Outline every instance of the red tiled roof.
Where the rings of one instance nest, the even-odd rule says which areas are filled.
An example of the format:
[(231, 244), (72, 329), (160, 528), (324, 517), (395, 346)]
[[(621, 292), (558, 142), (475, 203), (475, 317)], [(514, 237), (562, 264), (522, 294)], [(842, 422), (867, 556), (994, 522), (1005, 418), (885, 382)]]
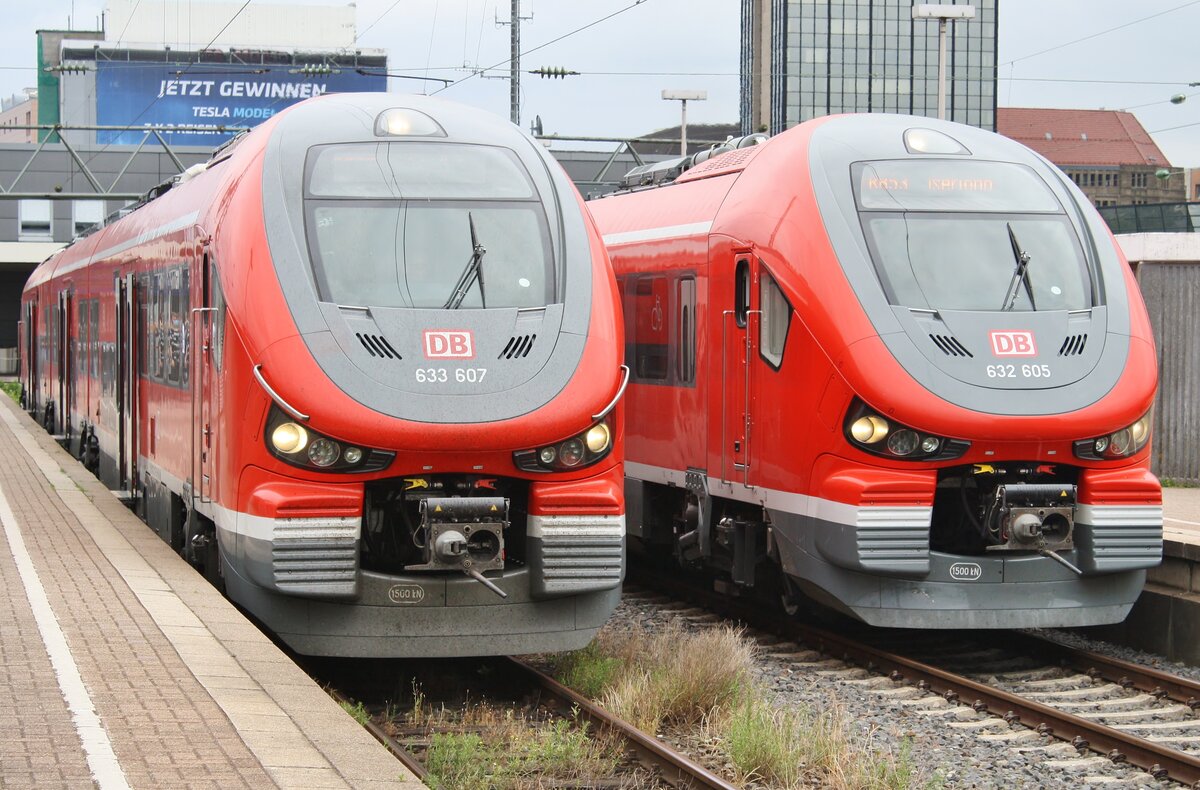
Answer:
[(997, 108), (997, 132), (1025, 144), (1059, 166), (1103, 166), (1138, 165), (1169, 167), (1170, 163), (1133, 114), (1124, 111), (1026, 108)]

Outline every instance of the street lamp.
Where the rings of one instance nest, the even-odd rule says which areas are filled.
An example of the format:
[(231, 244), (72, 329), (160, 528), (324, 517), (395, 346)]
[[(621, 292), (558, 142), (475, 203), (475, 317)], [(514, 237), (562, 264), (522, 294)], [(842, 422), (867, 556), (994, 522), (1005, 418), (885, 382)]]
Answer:
[(693, 91), (681, 90), (663, 90), (660, 97), (664, 100), (677, 100), (681, 102), (681, 156), (686, 156), (687, 139), (686, 132), (687, 117), (686, 112), (687, 101), (702, 101), (707, 99), (707, 92), (702, 90)]
[(946, 67), (946, 44), (947, 22), (960, 19), (965, 20), (974, 19), (976, 8), (970, 5), (925, 4), (917, 4), (912, 7), (912, 19), (937, 19), (939, 23), (938, 95), (938, 118), (945, 120)]

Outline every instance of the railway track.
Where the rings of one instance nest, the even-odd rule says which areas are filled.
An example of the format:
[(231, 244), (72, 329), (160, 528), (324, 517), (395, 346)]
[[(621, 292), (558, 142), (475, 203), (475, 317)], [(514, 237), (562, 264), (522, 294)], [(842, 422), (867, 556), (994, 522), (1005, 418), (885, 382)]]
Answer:
[[(666, 786), (683, 790), (734, 790), (734, 786), (659, 740), (609, 713), (595, 703), (561, 684), (528, 663), (512, 657), (491, 660), (481, 674), (516, 679), (535, 691), (525, 695), (538, 700), (539, 706), (554, 708), (558, 714), (575, 722), (584, 721), (590, 725), (590, 732), (609, 737), (617, 737), (645, 771), (644, 775), (634, 783), (637, 787)], [(363, 724), (372, 735), (424, 782), (428, 776), (427, 768), (417, 752), (428, 744), (430, 733), (424, 732), (417, 738), (397, 737), (381, 716), (375, 715)], [(623, 778), (619, 776), (606, 782), (594, 784), (586, 780), (577, 785), (568, 781), (553, 785), (557, 787), (625, 786)], [(346, 708), (353, 707), (348, 697), (339, 691), (329, 688), (330, 695)], [(367, 710), (387, 709), (387, 702), (367, 701)], [(646, 785), (645, 774), (653, 777), (657, 784)]]
[(1021, 633), (1004, 632), (1002, 647), (984, 637), (964, 639), (939, 632), (905, 633), (905, 646), (896, 646), (897, 637), (867, 634), (860, 638), (786, 618), (782, 613), (725, 597), (688, 584), (632, 570), (629, 578), (640, 585), (740, 622), (796, 645), (768, 647), (775, 656), (812, 665), (822, 661), (845, 662), (867, 670), (852, 682), (891, 699), (937, 696), (938, 712), (955, 726), (976, 731), (982, 737), (1027, 746), (1050, 735), (1062, 744), (1043, 751), (1063, 765), (1089, 753), (1094, 755), (1075, 769), (1100, 768), (1110, 761), (1134, 765), (1154, 777), (1200, 788), (1200, 683)]

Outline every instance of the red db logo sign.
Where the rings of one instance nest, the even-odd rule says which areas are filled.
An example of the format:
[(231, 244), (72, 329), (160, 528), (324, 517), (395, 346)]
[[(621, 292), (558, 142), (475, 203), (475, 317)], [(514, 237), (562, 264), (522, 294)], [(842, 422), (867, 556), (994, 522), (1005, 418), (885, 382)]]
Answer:
[(995, 356), (1000, 357), (1026, 356), (1031, 357), (1037, 355), (1035, 340), (1032, 332), (1026, 331), (991, 331), (990, 336), (992, 349)]
[(424, 335), (424, 351), (427, 359), (470, 359), (474, 357), (473, 334), (469, 331), (445, 331), (425, 330)]

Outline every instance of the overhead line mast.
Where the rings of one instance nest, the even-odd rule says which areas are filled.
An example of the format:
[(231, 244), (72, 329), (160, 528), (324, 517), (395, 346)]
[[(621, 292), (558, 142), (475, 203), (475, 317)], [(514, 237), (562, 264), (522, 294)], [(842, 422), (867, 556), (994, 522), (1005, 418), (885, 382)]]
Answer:
[[(521, 17), (521, 0), (512, 0), (509, 25), (511, 25), (510, 38), (510, 76), (510, 121), (518, 126), (520, 122), (520, 28), (522, 19), (532, 19), (532, 12), (529, 16)], [(497, 20), (497, 25), (507, 24)]]

